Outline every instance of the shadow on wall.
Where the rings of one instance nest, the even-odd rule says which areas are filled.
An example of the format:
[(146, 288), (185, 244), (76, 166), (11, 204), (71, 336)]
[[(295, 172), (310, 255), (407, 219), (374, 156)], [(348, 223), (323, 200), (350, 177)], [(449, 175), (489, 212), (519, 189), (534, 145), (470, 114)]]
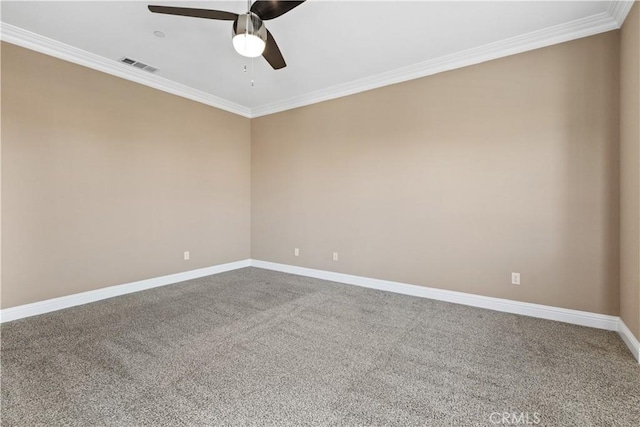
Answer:
[[(563, 173), (560, 199), (563, 207), (562, 214), (560, 261), (578, 267), (562, 280), (572, 282), (579, 288), (570, 296), (571, 300), (590, 311), (612, 314), (619, 314), (619, 206), (619, 100), (619, 44), (605, 44), (603, 38), (594, 38), (591, 48), (586, 44), (576, 44), (576, 54), (584, 65), (580, 67), (570, 66), (564, 70), (564, 87), (562, 103), (564, 110), (562, 169)], [(557, 282), (556, 289), (559, 294), (563, 292), (563, 282)], [(618, 39), (618, 32), (611, 32), (608, 37)], [(589, 301), (597, 301), (600, 305), (596, 306)]]

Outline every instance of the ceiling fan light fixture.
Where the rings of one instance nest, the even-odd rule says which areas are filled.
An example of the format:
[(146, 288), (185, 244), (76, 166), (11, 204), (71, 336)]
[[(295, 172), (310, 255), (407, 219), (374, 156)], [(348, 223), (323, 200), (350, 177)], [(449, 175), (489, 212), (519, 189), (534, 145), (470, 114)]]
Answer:
[(234, 48), (239, 54), (248, 57), (256, 57), (262, 55), (271, 67), (275, 70), (280, 70), (287, 66), (279, 47), (273, 36), (265, 27), (263, 20), (270, 20), (280, 17), (305, 2), (305, 0), (292, 1), (288, 0), (254, 0), (247, 0), (247, 13), (241, 15), (230, 12), (217, 10), (153, 5), (148, 6), (149, 11), (153, 13), (208, 19), (220, 21), (233, 21), (232, 30), (232, 40)]
[(261, 19), (256, 15), (252, 13), (239, 16), (234, 23), (232, 31), (233, 35), (233, 45), (235, 50), (241, 55), (247, 57), (258, 57), (264, 52), (267, 38), (266, 29)]
[(255, 57), (259, 57), (264, 51), (265, 47), (265, 43), (262, 39), (257, 36), (250, 34), (238, 34), (233, 37), (233, 45), (235, 49), (240, 55), (251, 58)]

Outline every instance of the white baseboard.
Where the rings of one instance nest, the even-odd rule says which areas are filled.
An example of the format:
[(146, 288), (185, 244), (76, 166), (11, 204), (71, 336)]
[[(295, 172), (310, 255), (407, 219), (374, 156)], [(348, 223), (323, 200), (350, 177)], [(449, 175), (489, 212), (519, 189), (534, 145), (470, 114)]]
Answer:
[(256, 267), (337, 282), (408, 295), (494, 310), (569, 323), (614, 331), (618, 330), (618, 317), (588, 312), (530, 303), (439, 289), (383, 280), (307, 268), (275, 263), (256, 260), (251, 260), (251, 266)]
[(621, 337), (632, 353), (635, 358), (640, 362), (640, 342), (628, 328), (621, 318), (619, 321), (618, 333)]
[(431, 299), (522, 315), (618, 332), (621, 337), (636, 359), (640, 362), (640, 344), (635, 337), (618, 316), (614, 316), (556, 307), (452, 291), (432, 288), (396, 282), (351, 275), (252, 259), (250, 266), (336, 282)]
[(42, 314), (88, 303), (144, 290), (176, 283), (220, 273), (250, 266), (250, 259), (238, 261), (159, 277), (99, 289), (23, 305), (0, 310), (0, 323), (7, 322), (23, 318)]
[(617, 331), (636, 359), (640, 362), (640, 344), (635, 337), (618, 316), (614, 316), (530, 303), (452, 291), (419, 286), (396, 282), (351, 275), (252, 259), (250, 266), (336, 282), (431, 299), (505, 312), (607, 330)]
[(413, 296), (443, 301), (533, 317), (564, 322), (584, 326), (613, 331), (617, 331), (636, 359), (640, 361), (640, 343), (619, 317), (556, 307), (477, 295), (364, 277), (264, 261), (249, 259), (173, 274), (71, 295), (0, 310), (0, 323), (16, 320), (89, 303), (126, 294), (247, 267), (255, 267), (336, 282)]

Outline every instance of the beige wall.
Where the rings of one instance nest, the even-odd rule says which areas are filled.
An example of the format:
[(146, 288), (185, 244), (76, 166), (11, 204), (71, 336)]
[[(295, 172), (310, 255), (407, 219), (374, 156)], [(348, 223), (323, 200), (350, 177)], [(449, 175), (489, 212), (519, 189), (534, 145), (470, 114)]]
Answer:
[[(250, 124), (248, 119), (18, 47), (2, 43), (2, 308), (99, 288), (248, 258), (250, 254)], [(191, 260), (183, 261), (184, 250), (190, 250)]]
[(640, 5), (635, 4), (624, 23), (621, 34), (621, 124), (621, 203), (620, 220), (621, 242), (621, 269), (620, 291), (621, 301), (620, 316), (632, 332), (640, 339), (640, 178)]
[[(622, 184), (635, 181), (635, 199), (624, 196), (619, 213), (619, 76), (628, 81), (628, 63), (619, 70), (619, 32), (612, 32), (253, 120), (249, 120), (152, 89), (7, 44), (2, 44), (2, 308), (251, 257), (260, 259), (460, 291), (617, 315), (621, 298), (624, 312), (637, 313), (640, 296), (630, 302), (618, 291), (619, 265), (629, 265), (625, 227), (635, 227), (637, 238), (639, 222), (617, 224), (638, 208), (638, 168), (622, 152)], [(629, 34), (639, 11), (636, 5), (622, 34)], [(512, 270), (523, 274), (520, 287), (509, 284)], [(637, 334), (640, 315), (631, 316), (627, 323)], [(191, 251), (191, 261), (182, 261), (183, 250)], [(293, 247), (301, 248), (301, 257), (293, 257)], [(339, 262), (331, 261), (331, 252), (339, 252)], [(622, 117), (634, 117), (626, 108)]]
[[(618, 227), (619, 163), (619, 32), (611, 32), (355, 95), (252, 120), (252, 258), (478, 294), (615, 315), (619, 308), (619, 231)], [(521, 272), (522, 285), (510, 285), (510, 272)], [(332, 251), (339, 252), (339, 262), (332, 261)], [(300, 247), (300, 257), (293, 257), (294, 247)]]

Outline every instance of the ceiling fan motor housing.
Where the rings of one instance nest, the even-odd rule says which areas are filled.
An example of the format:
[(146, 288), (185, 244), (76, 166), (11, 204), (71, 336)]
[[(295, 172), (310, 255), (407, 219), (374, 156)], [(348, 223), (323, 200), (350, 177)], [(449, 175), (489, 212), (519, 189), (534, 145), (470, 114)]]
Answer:
[(267, 39), (267, 33), (266, 28), (261, 18), (254, 13), (250, 12), (243, 15), (239, 15), (238, 17), (234, 22), (232, 29), (232, 35), (235, 36), (239, 34), (245, 34), (257, 36), (265, 42)]

